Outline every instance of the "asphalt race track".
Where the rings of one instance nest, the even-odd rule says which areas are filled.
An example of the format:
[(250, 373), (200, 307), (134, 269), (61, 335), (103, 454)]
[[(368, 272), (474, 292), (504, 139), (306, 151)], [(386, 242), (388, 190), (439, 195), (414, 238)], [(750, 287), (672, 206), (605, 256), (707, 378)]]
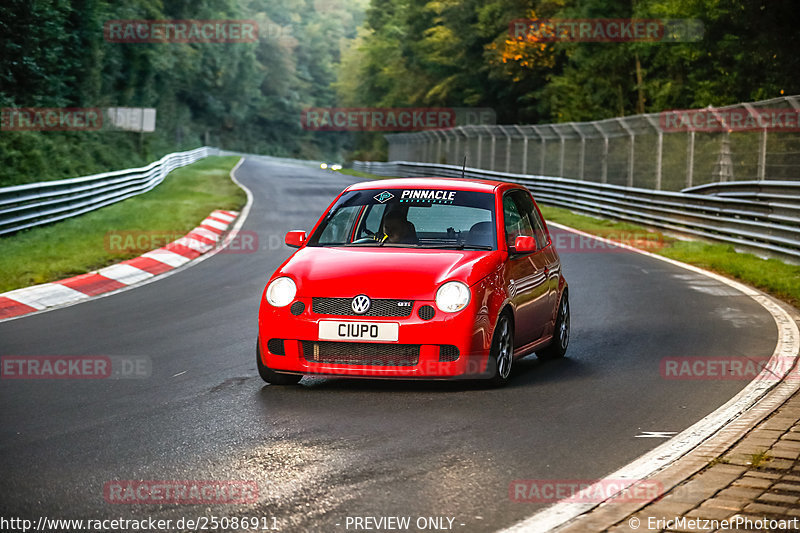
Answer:
[[(0, 355), (82, 355), (145, 356), (153, 364), (150, 378), (110, 380), (0, 380), (0, 516), (76, 518), (238, 516), (276, 517), (279, 531), (346, 531), (346, 517), (382, 516), (451, 517), (454, 531), (492, 531), (515, 523), (548, 504), (513, 502), (508, 487), (514, 479), (599, 479), (665, 441), (658, 438), (635, 438), (644, 431), (679, 432), (720, 406), (745, 386), (745, 381), (690, 381), (662, 379), (659, 368), (661, 358), (679, 356), (771, 356), (778, 335), (772, 317), (757, 303), (722, 284), (637, 253), (581, 250), (561, 253), (571, 293), (572, 335), (567, 359), (543, 363), (532, 356), (515, 364), (511, 385), (497, 391), (459, 382), (394, 382), (370, 380), (305, 378), (298, 387), (266, 386), (257, 375), (254, 351), (258, 303), (268, 275), (293, 251), (282, 244), (286, 230), (309, 229), (351, 176), (251, 158), (238, 169), (237, 178), (255, 194), (253, 208), (242, 230), (258, 234), (258, 251), (219, 254), (174, 275), (112, 296), (0, 324)], [(102, 495), (108, 480), (146, 480), (246, 480), (259, 482), (259, 502), (252, 505), (110, 505)]]

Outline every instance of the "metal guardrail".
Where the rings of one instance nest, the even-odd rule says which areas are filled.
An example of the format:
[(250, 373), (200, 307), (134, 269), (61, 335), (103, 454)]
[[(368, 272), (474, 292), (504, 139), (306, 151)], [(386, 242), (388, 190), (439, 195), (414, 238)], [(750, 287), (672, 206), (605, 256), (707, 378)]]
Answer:
[(194, 150), (169, 154), (145, 167), (110, 172), (87, 176), (61, 180), (40, 182), (15, 186), (0, 188), (0, 236), (33, 227), (54, 222), (85, 213), (149, 191), (162, 182), (171, 171), (217, 153), (217, 148), (203, 147)]
[[(708, 238), (759, 251), (800, 260), (800, 189), (795, 185), (787, 186), (786, 182), (758, 181), (758, 190), (749, 182), (707, 185), (705, 190), (694, 190), (687, 192), (666, 192), (563, 178), (509, 173), (467, 168), (464, 174), (468, 178), (504, 180), (523, 184), (531, 190), (537, 201), (595, 215), (628, 221), (690, 235)], [(353, 169), (384, 176), (413, 177), (462, 177), (461, 166), (400, 161), (386, 163), (355, 161)], [(743, 193), (743, 197), (732, 196), (728, 193)]]

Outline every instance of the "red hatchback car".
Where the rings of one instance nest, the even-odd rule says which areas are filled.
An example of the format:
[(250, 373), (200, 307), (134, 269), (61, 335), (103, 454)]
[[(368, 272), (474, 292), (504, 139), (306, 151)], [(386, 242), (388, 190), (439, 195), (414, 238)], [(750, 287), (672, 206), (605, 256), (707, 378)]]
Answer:
[(568, 346), (570, 321), (567, 285), (546, 225), (529, 191), (520, 185), (505, 182), (461, 179), (425, 178), (372, 181), (351, 185), (338, 196), (310, 233), (291, 230), (286, 236), (286, 245), (299, 248), (271, 277), (261, 300), (258, 323), (257, 366), (262, 379), (271, 384), (295, 384), (306, 374), (391, 378), (486, 378), (496, 385), (506, 384), (514, 359), (535, 352), (541, 358), (563, 357)]

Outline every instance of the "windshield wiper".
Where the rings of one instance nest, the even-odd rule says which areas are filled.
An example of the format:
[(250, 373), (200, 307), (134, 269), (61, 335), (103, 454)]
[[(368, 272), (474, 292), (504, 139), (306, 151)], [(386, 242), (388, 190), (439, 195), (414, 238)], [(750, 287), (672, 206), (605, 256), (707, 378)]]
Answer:
[(419, 245), (420, 248), (445, 249), (452, 249), (461, 250), (465, 249), (486, 250), (494, 250), (493, 246), (489, 245), (468, 245), (464, 243), (460, 243), (458, 244), (448, 244), (436, 245)]

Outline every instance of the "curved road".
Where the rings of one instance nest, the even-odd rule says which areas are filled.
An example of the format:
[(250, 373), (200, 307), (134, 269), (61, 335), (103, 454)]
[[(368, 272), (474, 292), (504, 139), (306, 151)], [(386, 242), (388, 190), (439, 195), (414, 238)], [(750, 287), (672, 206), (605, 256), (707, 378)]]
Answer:
[[(662, 443), (664, 439), (634, 438), (644, 431), (680, 432), (728, 400), (746, 384), (741, 381), (674, 381), (661, 378), (659, 360), (673, 356), (771, 356), (777, 338), (772, 316), (752, 300), (715, 281), (636, 253), (561, 252), (571, 290), (572, 340), (567, 359), (544, 363), (531, 356), (517, 364), (509, 387), (492, 391), (462, 383), (398, 382), (305, 378), (298, 387), (266, 387), (257, 375), (254, 357), (257, 308), (266, 278), (292, 251), (281, 243), (288, 229), (309, 229), (331, 200), (352, 177), (250, 157), (237, 171), (237, 178), (255, 194), (253, 208), (242, 230), (258, 233), (260, 247), (254, 253), (220, 253), (186, 270), (132, 290), (69, 307), (0, 324), (0, 355), (81, 355), (146, 356), (152, 363), (151, 378), (118, 380), (0, 380), (0, 516), (80, 518), (231, 516), (276, 516), (280, 531), (345, 531), (347, 516), (447, 516), (457, 531), (491, 531), (508, 526), (546, 506), (542, 503), (515, 503), (509, 499), (509, 484), (516, 479), (599, 479)], [(251, 505), (114, 505), (103, 500), (103, 486), (109, 480), (245, 479), (259, 482), (259, 503)]]

